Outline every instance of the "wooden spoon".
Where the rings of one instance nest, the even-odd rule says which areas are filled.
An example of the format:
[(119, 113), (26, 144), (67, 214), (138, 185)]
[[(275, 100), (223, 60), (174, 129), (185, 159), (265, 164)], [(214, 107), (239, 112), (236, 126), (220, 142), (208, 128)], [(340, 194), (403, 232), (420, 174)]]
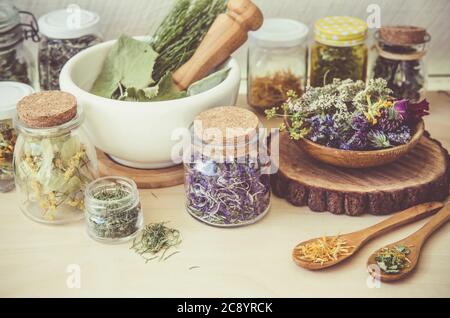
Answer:
[(218, 16), (212, 25), (192, 57), (174, 73), (172, 77), (173, 81), (180, 90), (185, 90), (193, 83), (201, 79), (207, 75), (218, 66), (227, 60), (231, 54), (246, 42), (249, 31), (254, 31), (260, 28), (263, 23), (263, 16), (259, 8), (251, 0), (229, 0), (227, 4), (227, 12)]
[(388, 274), (383, 272), (379, 267), (375, 259), (378, 250), (369, 257), (367, 264), (369, 273), (375, 278), (385, 282), (393, 281), (401, 279), (405, 277), (414, 270), (418, 262), (422, 246), (431, 234), (450, 219), (450, 203), (443, 208), (434, 216), (421, 228), (417, 231), (404, 239), (386, 246), (389, 248), (394, 248), (397, 246), (405, 246), (411, 251), (407, 256), (410, 262), (408, 267), (405, 268), (398, 273), (394, 274)]
[(440, 202), (428, 202), (409, 208), (386, 219), (379, 223), (359, 231), (341, 235), (339, 235), (339, 238), (346, 241), (347, 245), (352, 247), (348, 255), (342, 256), (336, 260), (324, 263), (315, 263), (303, 260), (300, 258), (300, 254), (298, 248), (300, 246), (318, 239), (318, 238), (313, 239), (299, 243), (293, 250), (292, 257), (296, 264), (310, 270), (319, 270), (333, 266), (349, 258), (353, 255), (365, 244), (371, 239), (402, 225), (422, 219), (435, 213), (445, 205)]

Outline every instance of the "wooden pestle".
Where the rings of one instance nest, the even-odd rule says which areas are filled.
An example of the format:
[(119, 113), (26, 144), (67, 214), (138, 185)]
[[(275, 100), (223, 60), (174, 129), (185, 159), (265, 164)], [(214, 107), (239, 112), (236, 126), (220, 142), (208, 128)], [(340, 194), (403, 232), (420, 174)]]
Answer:
[(245, 43), (248, 38), (247, 32), (256, 30), (260, 28), (263, 22), (263, 16), (259, 8), (250, 0), (229, 0), (227, 7), (227, 12), (218, 16), (207, 33), (194, 54), (187, 62), (174, 72), (173, 77), (174, 82), (180, 90), (186, 90), (190, 85), (206, 76), (214, 69), (222, 63), (226, 61), (232, 53)]

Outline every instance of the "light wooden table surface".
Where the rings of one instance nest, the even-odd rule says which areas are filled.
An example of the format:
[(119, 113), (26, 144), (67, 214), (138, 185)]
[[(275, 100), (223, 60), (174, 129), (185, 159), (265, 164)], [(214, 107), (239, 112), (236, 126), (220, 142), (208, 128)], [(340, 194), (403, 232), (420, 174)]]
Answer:
[[(423, 225), (425, 220), (404, 227), (369, 243), (356, 256), (340, 266), (320, 272), (311, 272), (297, 267), (291, 259), (291, 248), (300, 241), (327, 234), (331, 235), (353, 231), (374, 224), (385, 218), (368, 215), (360, 217), (339, 216), (328, 213), (315, 213), (304, 207), (295, 207), (281, 199), (273, 197), (271, 210), (265, 218), (256, 224), (241, 228), (223, 229), (207, 226), (195, 220), (185, 212), (183, 186), (141, 192), (146, 223), (170, 220), (170, 226), (180, 229), (183, 237), (180, 253), (163, 262), (152, 262), (145, 264), (142, 258), (129, 249), (129, 244), (115, 245), (104, 245), (93, 241), (86, 235), (84, 223), (59, 226), (48, 226), (35, 223), (26, 218), (17, 208), (15, 193), (0, 194), (0, 296), (24, 296), (99, 297), (103, 296), (144, 297), (450, 297), (450, 224), (445, 225), (431, 237), (425, 246), (417, 271), (406, 280), (393, 284), (382, 283), (379, 287), (371, 282), (365, 268), (367, 257), (378, 248), (408, 235)], [(428, 97), (432, 108), (432, 115), (426, 118), (426, 125), (432, 136), (440, 140), (446, 148), (450, 149), (450, 98), (443, 93), (430, 93)], [(80, 288), (69, 288), (67, 282), (79, 273)], [(241, 97), (239, 104), (245, 103)]]

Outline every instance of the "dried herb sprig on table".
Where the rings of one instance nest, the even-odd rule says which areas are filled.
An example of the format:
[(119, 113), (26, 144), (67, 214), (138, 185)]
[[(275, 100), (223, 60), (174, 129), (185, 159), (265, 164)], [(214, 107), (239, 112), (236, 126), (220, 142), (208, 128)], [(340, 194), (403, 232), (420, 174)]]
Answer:
[(179, 252), (177, 251), (167, 255), (167, 252), (172, 248), (179, 246), (182, 240), (179, 230), (167, 227), (165, 222), (161, 222), (159, 223), (153, 223), (146, 225), (139, 236), (133, 240), (132, 246), (130, 248), (143, 257), (147, 262), (155, 259), (164, 260)]
[(396, 274), (400, 272), (405, 268), (409, 266), (410, 261), (407, 256), (410, 252), (410, 250), (407, 246), (399, 245), (392, 248), (385, 247), (379, 250), (375, 257), (376, 262), (379, 267), (384, 273), (391, 274)]
[[(407, 143), (411, 138), (416, 123), (424, 116), (428, 114), (429, 104), (425, 99), (419, 103), (412, 103), (407, 100), (396, 100), (389, 95), (393, 92), (387, 87), (386, 81), (382, 79), (370, 80), (367, 85), (360, 81), (334, 79), (332, 84), (317, 88), (309, 87), (301, 97), (291, 92), (288, 101), (281, 106), (290, 127), (282, 127), (287, 129), (289, 134), (292, 139), (306, 138), (319, 144), (344, 150), (372, 150), (386, 148)], [(278, 115), (279, 108), (274, 108), (265, 112), (269, 119)]]
[(226, 10), (226, 0), (178, 0), (171, 11), (158, 28), (154, 36), (154, 40), (151, 44), (153, 49), (159, 54), (156, 60), (155, 66), (153, 70), (153, 79), (158, 82), (164, 75), (177, 69), (190, 59), (208, 31), (217, 16)]

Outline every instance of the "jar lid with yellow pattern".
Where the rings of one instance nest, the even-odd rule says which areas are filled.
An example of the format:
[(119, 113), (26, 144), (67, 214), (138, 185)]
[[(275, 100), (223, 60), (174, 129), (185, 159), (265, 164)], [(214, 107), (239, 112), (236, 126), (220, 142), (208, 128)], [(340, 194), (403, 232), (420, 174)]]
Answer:
[(365, 21), (353, 17), (345, 16), (329, 16), (317, 20), (315, 24), (315, 41), (328, 45), (335, 46), (352, 46), (364, 43), (367, 36), (368, 27)]

